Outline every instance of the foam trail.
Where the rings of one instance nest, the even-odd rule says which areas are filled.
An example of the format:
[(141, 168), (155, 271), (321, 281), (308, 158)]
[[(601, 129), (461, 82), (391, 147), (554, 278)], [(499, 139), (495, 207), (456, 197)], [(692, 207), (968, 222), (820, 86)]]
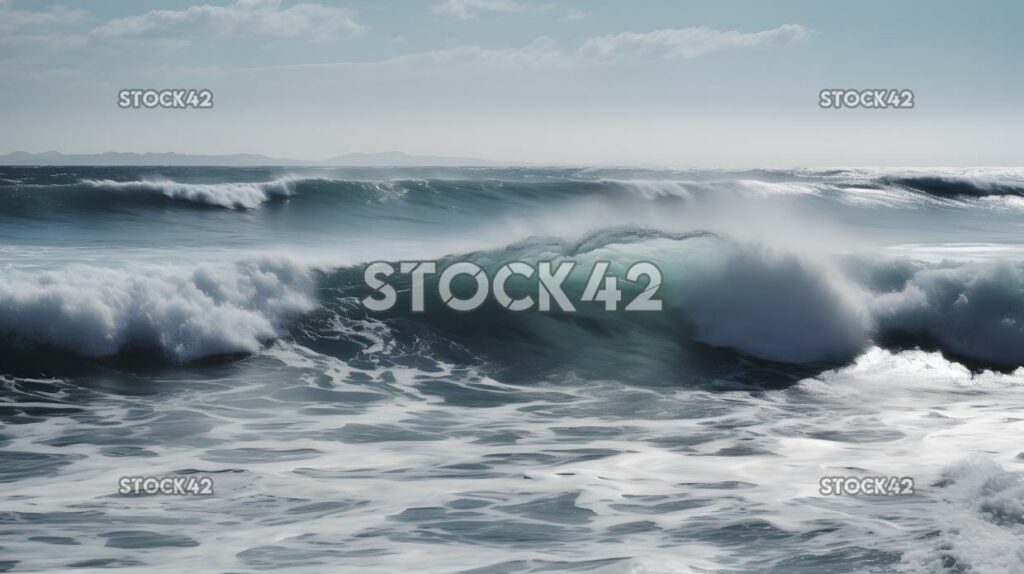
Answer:
[(1024, 546), (1020, 543), (1024, 532), (1024, 474), (1007, 470), (988, 457), (976, 455), (948, 468), (942, 473), (938, 508), (933, 512), (940, 531), (932, 549), (916, 549), (903, 556), (903, 564), (909, 572), (939, 572), (954, 563), (959, 571), (980, 572), (1019, 572), (1024, 566)]

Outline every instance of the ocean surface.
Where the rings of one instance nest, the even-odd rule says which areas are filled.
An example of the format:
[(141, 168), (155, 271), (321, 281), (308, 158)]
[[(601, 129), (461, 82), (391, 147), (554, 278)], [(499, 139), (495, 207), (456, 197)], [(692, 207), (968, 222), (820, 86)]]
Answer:
[[(296, 572), (582, 572), (617, 573), (1024, 572), (1024, 169), (643, 170), (620, 168), (341, 169), (126, 167), (2, 167), (0, 185), (0, 571)], [(471, 313), (449, 311), (428, 290), (425, 313), (412, 313), (406, 304), (378, 314), (362, 308), (364, 264), (415, 260), (474, 261), (489, 271), (509, 261), (607, 261), (618, 275), (636, 261), (653, 261), (663, 272), (661, 312), (625, 313), (584, 305), (575, 313), (509, 312), (490, 303)], [(818, 481), (825, 476), (913, 477), (915, 494), (898, 496), (822, 495)], [(132, 476), (209, 476), (213, 495), (121, 495), (118, 480)]]

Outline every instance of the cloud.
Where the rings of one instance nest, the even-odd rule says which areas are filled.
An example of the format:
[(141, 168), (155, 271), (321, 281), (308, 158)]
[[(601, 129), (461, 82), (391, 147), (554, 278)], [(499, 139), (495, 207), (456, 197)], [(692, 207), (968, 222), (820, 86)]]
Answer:
[(602, 61), (627, 58), (658, 57), (667, 59), (684, 58), (695, 58), (711, 52), (739, 48), (748, 48), (795, 43), (805, 40), (809, 35), (809, 31), (801, 25), (787, 24), (773, 29), (750, 33), (714, 30), (705, 26), (676, 29), (664, 29), (645, 33), (627, 32), (602, 36), (589, 39), (579, 48), (579, 55), (585, 59)]
[(355, 21), (356, 13), (352, 9), (331, 7), (316, 3), (302, 3), (286, 8), (281, 8), (281, 0), (236, 0), (227, 6), (204, 5), (194, 5), (182, 10), (154, 10), (141, 15), (114, 19), (92, 31), (94, 36), (109, 38), (128, 38), (183, 31), (190, 28), (220, 34), (245, 33), (287, 38), (306, 36), (322, 41), (344, 36), (355, 36), (364, 32), (364, 27)]
[(581, 20), (587, 17), (584, 11), (577, 9), (571, 9), (566, 13), (565, 18), (567, 20)]
[(811, 32), (797, 24), (788, 24), (773, 29), (750, 33), (714, 30), (706, 27), (661, 30), (644, 33), (627, 32), (590, 38), (574, 50), (564, 50), (550, 37), (540, 37), (521, 48), (495, 49), (469, 45), (450, 49), (409, 54), (367, 64), (480, 64), (511, 67), (542, 66), (568, 67), (574, 65), (597, 64), (622, 60), (695, 58), (711, 52), (732, 49), (760, 47), (793, 43), (806, 39)]
[(361, 62), (355, 61), (309, 64), (294, 64), (263, 66), (239, 69), (239, 71), (252, 71), (276, 69), (308, 69), (331, 68), (370, 69), (381, 67), (415, 67), (438, 66), (454, 67), (482, 65), (491, 68), (558, 67), (567, 67), (574, 64), (573, 55), (562, 50), (552, 38), (540, 36), (525, 46), (516, 48), (500, 48), (496, 49), (470, 45), (440, 50), (410, 53), (382, 60)]
[(492, 49), (475, 46), (463, 46), (450, 49), (409, 54), (392, 58), (380, 63), (393, 64), (450, 64), (454, 65), (465, 64), (481, 64), (497, 67), (510, 67), (567, 66), (572, 64), (572, 56), (561, 50), (555, 41), (548, 37), (539, 37), (524, 47), (503, 49)]
[(527, 9), (527, 5), (513, 0), (447, 0), (431, 5), (431, 11), (437, 15), (466, 20), (474, 17), (481, 12), (520, 12)]
[(26, 28), (73, 24), (89, 18), (89, 14), (86, 10), (72, 9), (58, 5), (43, 11), (36, 11), (15, 9), (11, 0), (0, 0), (0, 33), (9, 34)]
[(630, 32), (590, 38), (575, 49), (564, 49), (551, 37), (539, 37), (522, 47), (506, 48), (491, 48), (469, 45), (440, 50), (410, 53), (376, 61), (356, 61), (310, 64), (262, 66), (245, 70), (324, 68), (371, 68), (383, 66), (476, 66), (516, 68), (535, 67), (562, 68), (647, 59), (695, 58), (710, 52), (731, 49), (759, 47), (797, 42), (809, 36), (810, 32), (802, 26), (789, 24), (774, 29), (746, 34), (734, 31), (717, 31), (706, 27), (662, 30), (645, 33)]

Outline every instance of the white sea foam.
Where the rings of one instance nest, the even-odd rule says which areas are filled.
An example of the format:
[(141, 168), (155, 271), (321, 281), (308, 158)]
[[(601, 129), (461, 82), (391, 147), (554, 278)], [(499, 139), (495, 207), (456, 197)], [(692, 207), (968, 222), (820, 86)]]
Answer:
[(681, 280), (686, 318), (694, 323), (698, 340), (712, 345), (733, 348), (765, 359), (799, 363), (848, 358), (864, 348), (870, 339), (871, 319), (863, 303), (863, 295), (835, 272), (818, 263), (757, 246), (729, 245), (706, 265), (692, 265)]
[(862, 274), (888, 276), (891, 286), (870, 285), (872, 277), (860, 277), (829, 259), (801, 256), (755, 245), (731, 244), (716, 252), (714, 261), (702, 265), (689, 261), (686, 275), (680, 278), (687, 319), (695, 323), (697, 339), (713, 345), (734, 348), (762, 358), (796, 363), (849, 358), (892, 333), (907, 336), (923, 345), (937, 343), (942, 350), (984, 362), (1012, 366), (1024, 365), (1024, 265), (1002, 261), (926, 264), (878, 258), (864, 259)]
[(140, 266), (129, 270), (77, 265), (49, 271), (6, 271), (0, 285), (0, 331), (17, 338), (57, 345), (88, 356), (110, 356), (130, 344), (156, 347), (171, 359), (181, 361), (214, 354), (257, 351), (262, 342), (282, 335), (291, 316), (313, 309), (312, 279), (304, 267), (283, 259), (264, 258), (223, 265), (207, 264), (194, 267)]
[(904, 526), (893, 533), (893, 547), (903, 553), (900, 571), (924, 574), (943, 571), (966, 572), (1018, 572), (1024, 570), (1024, 483), (1018, 436), (1024, 422), (1014, 414), (1024, 407), (1024, 367), (1012, 373), (975, 372), (936, 353), (917, 351), (892, 352), (873, 347), (850, 365), (804, 381), (795, 390), (828, 407), (828, 413), (801, 422), (810, 429), (825, 429), (836, 436), (876, 433), (883, 429), (898, 433), (898, 440), (872, 442), (870, 450), (858, 442), (845, 442), (840, 450), (812, 451), (808, 445), (801, 445), (805, 452), (818, 458), (815, 463), (832, 467), (831, 474), (848, 474), (850, 466), (866, 473), (910, 476), (915, 479), (917, 495), (878, 508), (871, 504), (850, 505), (850, 516), (867, 512), (884, 512), (885, 522), (898, 521)]
[(96, 188), (130, 192), (158, 193), (173, 199), (233, 209), (254, 209), (274, 197), (287, 197), (293, 193), (293, 179), (282, 178), (271, 181), (247, 183), (239, 182), (202, 184), (196, 183), (184, 183), (167, 180), (149, 180), (120, 182), (111, 180), (81, 180), (83, 184)]
[(924, 573), (948, 570), (974, 572), (1021, 572), (1024, 568), (1024, 473), (1009, 471), (988, 457), (975, 455), (946, 469), (942, 474), (944, 487), (936, 494), (937, 503), (933, 513), (940, 531), (931, 548), (914, 549), (904, 555), (903, 562), (908, 570)]

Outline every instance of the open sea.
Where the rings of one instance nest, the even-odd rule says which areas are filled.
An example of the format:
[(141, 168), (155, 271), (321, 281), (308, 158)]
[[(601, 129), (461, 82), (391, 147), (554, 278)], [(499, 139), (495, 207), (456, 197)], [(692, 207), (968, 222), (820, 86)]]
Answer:
[[(295, 572), (638, 573), (1024, 573), (1024, 169), (647, 170), (620, 168), (364, 168), (0, 167), (0, 571)], [(490, 272), (507, 262), (574, 261), (586, 269), (604, 260), (619, 277), (636, 261), (651, 261), (662, 271), (661, 312), (624, 313), (582, 303), (576, 312), (511, 312), (489, 302), (469, 314), (448, 310), (429, 288), (424, 313), (409, 310), (409, 281), (395, 276), (400, 305), (384, 313), (365, 310), (367, 262), (472, 261)], [(834, 476), (912, 478), (914, 494), (883, 496), (821, 494), (820, 479)], [(212, 495), (123, 494), (122, 477), (210, 477)]]

